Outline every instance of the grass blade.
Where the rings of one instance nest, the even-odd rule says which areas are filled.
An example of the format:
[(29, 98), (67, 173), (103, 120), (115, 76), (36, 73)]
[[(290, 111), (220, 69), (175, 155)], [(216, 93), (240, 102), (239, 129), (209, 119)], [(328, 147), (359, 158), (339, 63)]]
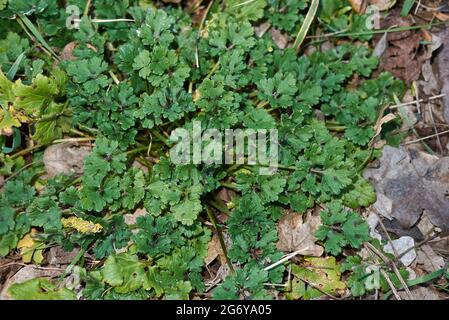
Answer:
[(310, 7), (303, 23), (300, 29), (293, 45), (294, 49), (295, 48), (296, 52), (298, 52), (303, 42), (316, 15), (319, 5), (319, 0), (312, 0)]
[(17, 58), (14, 63), (11, 67), (6, 76), (10, 81), (14, 81), (13, 80), (23, 59), (25, 55), (25, 52), (22, 52)]
[(57, 60), (59, 61), (59, 58), (46, 41), (41, 34), (33, 24), (27, 17), (23, 15), (19, 15), (19, 19), (23, 22), (35, 38), (42, 46), (44, 48)]
[(415, 2), (415, 0), (406, 0), (404, 3), (404, 4), (401, 11), (401, 16), (405, 17), (406, 16), (408, 15), (413, 6)]

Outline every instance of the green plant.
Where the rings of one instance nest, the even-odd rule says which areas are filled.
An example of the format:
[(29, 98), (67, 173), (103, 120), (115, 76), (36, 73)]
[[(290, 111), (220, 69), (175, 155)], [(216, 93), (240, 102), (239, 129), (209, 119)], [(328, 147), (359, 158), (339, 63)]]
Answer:
[[(87, 7), (84, 0), (66, 1), (87, 10), (76, 32), (55, 32), (65, 26), (66, 12), (58, 4), (37, 0), (8, 2), (0, 12), (3, 17), (17, 17), (17, 30), (0, 21), (0, 31), (12, 29), (0, 43), (0, 69), (7, 73), (22, 52), (25, 58), (12, 80), (0, 72), (0, 129), (7, 134), (15, 127), (38, 144), (13, 155), (0, 154), (1, 172), (7, 179), (0, 197), (0, 256), (7, 256), (33, 228), (38, 231), (33, 235), (40, 243), (62, 246), (65, 250), (80, 249), (80, 257), (74, 261), (84, 284), (83, 297), (91, 299), (146, 299), (151, 298), (186, 299), (205, 291), (204, 262), (213, 232), (219, 236), (230, 274), (211, 294), (216, 299), (263, 299), (271, 297), (265, 283), (280, 284), (285, 280), (286, 272), (283, 263), (271, 268), (284, 255), (275, 247), (278, 240), (276, 224), (287, 209), (302, 213), (317, 205), (326, 205), (317, 235), (331, 255), (339, 256), (343, 247), (359, 248), (364, 241), (369, 241), (367, 225), (357, 213), (343, 209), (369, 206), (375, 199), (374, 189), (359, 173), (370, 159), (378, 154), (369, 144), (375, 133), (373, 128), (384, 107), (403, 92), (403, 84), (385, 72), (371, 79), (378, 62), (367, 47), (346, 43), (328, 51), (299, 56), (294, 48), (279, 49), (269, 33), (256, 37), (254, 26), (265, 21), (286, 34), (296, 34), (304, 20), (310, 1), (232, 1), (210, 6), (202, 21), (196, 21), (179, 6), (145, 7), (141, 1), (95, 1)], [(279, 133), (279, 164), (277, 172), (270, 176), (258, 175), (263, 165), (174, 164), (168, 155), (174, 144), (168, 137), (177, 128), (191, 129), (194, 121), (200, 121), (204, 128), (229, 129), (277, 129)], [(91, 154), (84, 159), (84, 170), (81, 176), (60, 175), (48, 180), (42, 179), (42, 153), (36, 150), (68, 135), (78, 141), (95, 141)], [(352, 23), (342, 12), (334, 13), (344, 5), (330, 8), (323, 4), (317, 20), (310, 27), (356, 28), (363, 17), (355, 16)], [(33, 292), (45, 286), (48, 298), (73, 296), (40, 280), (28, 284)], [(216, 199), (222, 188), (235, 191), (236, 195), (227, 205)], [(54, 57), (68, 43), (75, 43), (69, 60)], [(81, 258), (86, 251), (100, 261), (94, 268), (88, 267)], [(31, 32), (37, 40), (47, 38), (46, 45), (30, 44), (27, 35)], [(314, 275), (298, 267), (293, 271), (298, 276), (314, 279)], [(316, 297), (316, 290), (299, 288), (302, 297)], [(338, 282), (329, 292), (343, 288), (337, 270), (331, 281)], [(131, 222), (125, 218), (142, 209), (147, 213)], [(91, 16), (114, 21), (103, 25), (92, 20)], [(26, 162), (22, 155), (33, 153), (33, 162)], [(230, 217), (218, 220), (217, 211), (225, 212)], [(22, 297), (23, 290), (15, 288), (16, 296)], [(336, 14), (338, 22), (328, 24)], [(24, 73), (31, 64), (34, 71)]]

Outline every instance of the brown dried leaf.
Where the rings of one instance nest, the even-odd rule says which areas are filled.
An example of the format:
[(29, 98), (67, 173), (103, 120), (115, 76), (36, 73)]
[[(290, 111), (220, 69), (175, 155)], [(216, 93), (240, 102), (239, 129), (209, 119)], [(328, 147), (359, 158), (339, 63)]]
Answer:
[(438, 20), (443, 21), (449, 21), (449, 14), (446, 14), (441, 12), (437, 12), (435, 13), (434, 14), (434, 15)]
[(206, 256), (204, 260), (206, 265), (206, 266), (213, 262), (218, 256), (220, 259), (221, 264), (225, 264), (226, 260), (226, 258), (221, 246), (220, 241), (218, 236), (215, 232), (212, 238), (208, 244), (208, 251)]
[[(427, 36), (420, 30), (407, 30), (405, 31), (389, 33), (387, 37), (388, 42), (388, 46), (381, 58), (379, 69), (382, 71), (386, 71), (390, 72), (395, 76), (409, 83), (418, 79), (421, 71), (421, 65), (426, 60), (428, 55), (427, 50), (423, 50), (421, 46), (421, 41)], [(382, 21), (381, 28), (383, 29), (387, 29), (391, 27), (409, 27), (413, 25), (413, 21), (408, 18), (401, 17), (398, 12), (393, 12), (392, 14)], [(379, 35), (375, 37), (377, 43), (381, 40), (381, 36)]]
[(75, 43), (77, 42), (71, 41), (73, 42), (69, 42), (63, 49), (63, 50), (60, 55), (61, 60), (75, 60), (75, 58), (73, 55), (73, 51), (77, 44)]
[(360, 14), (362, 14), (365, 12), (367, 5), (368, 1), (366, 0), (349, 0), (349, 2), (351, 5), (354, 11)]
[(308, 213), (306, 217), (306, 221), (303, 221), (302, 215), (294, 212), (288, 212), (279, 222), (277, 228), (278, 230), (279, 240), (277, 244), (277, 248), (282, 251), (289, 252), (304, 250), (302, 254), (319, 257), (323, 254), (323, 248), (315, 243), (317, 240), (314, 235), (320, 224), (320, 220), (319, 216), (312, 216), (311, 212)]
[(380, 11), (384, 11), (389, 9), (393, 7), (395, 4), (397, 0), (369, 0), (369, 2), (370, 4), (378, 7)]
[(270, 32), (272, 39), (277, 46), (277, 47), (281, 49), (285, 49), (287, 47), (288, 43), (288, 36), (284, 34), (280, 31), (276, 29), (272, 28), (271, 28), (269, 32)]

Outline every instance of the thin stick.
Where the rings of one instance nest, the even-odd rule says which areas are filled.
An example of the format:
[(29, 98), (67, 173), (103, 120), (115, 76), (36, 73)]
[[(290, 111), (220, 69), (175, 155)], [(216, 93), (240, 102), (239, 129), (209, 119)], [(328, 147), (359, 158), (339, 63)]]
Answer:
[(380, 269), (380, 271), (385, 278), (393, 293), (397, 300), (402, 300), (397, 291), (394, 285), (386, 272), (382, 269)]
[(296, 251), (287, 255), (283, 258), (276, 262), (263, 269), (266, 271), (268, 271), (287, 261), (309, 249), (309, 247), (307, 247)]
[(206, 211), (210, 221), (213, 225), (217, 233), (221, 247), (222, 247), (223, 254), (225, 255), (226, 260), (231, 272), (234, 273), (235, 271), (231, 262), (228, 256), (227, 251), (226, 245), (221, 231), (221, 228), (217, 225), (215, 217), (208, 207), (206, 207)]
[(389, 107), (389, 109), (396, 109), (401, 107), (408, 106), (416, 105), (417, 102), (424, 103), (429, 102), (434, 100), (439, 99), (445, 96), (445, 94), (439, 94), (441, 95), (437, 95), (427, 98), (429, 99), (423, 99), (415, 100), (410, 102), (406, 102), (392, 106)]
[(96, 140), (96, 138), (92, 137), (85, 137), (83, 138), (72, 138), (58, 139), (53, 141), (53, 145), (54, 144), (69, 142), (87, 142)]
[[(431, 104), (428, 104), (427, 106), (429, 110), (430, 118), (432, 122), (432, 124), (435, 134), (437, 134), (439, 133), (436, 124), (433, 113), (433, 108)], [(444, 151), (443, 150), (442, 144), (439, 136), (437, 136), (437, 141), (439, 149), (441, 154), (443, 154)]]
[[(96, 23), (105, 23), (122, 22), (135, 22), (135, 20), (133, 19), (120, 18), (118, 19), (92, 19), (91, 22)], [(73, 19), (74, 22), (81, 22), (81, 19)]]
[(35, 150), (40, 148), (44, 146), (45, 145), (34, 145), (36, 146), (29, 147), (18, 152), (11, 156), (11, 159), (14, 159), (20, 156), (22, 156)]
[(85, 7), (83, 14), (86, 16), (88, 15), (91, 4), (91, 1), (93, 0), (88, 0)]
[(445, 130), (447, 131), (440, 132), (437, 134), (430, 135), (422, 138), (400, 144), (403, 146), (412, 144), (432, 138), (443, 135), (449, 133), (449, 130)]
[(318, 286), (303, 278), (296, 275), (294, 276), (299, 279), (308, 285), (317, 290), (321, 293), (327, 296), (332, 299), (337, 300), (342, 300), (344, 299), (335, 296), (331, 294), (326, 292), (323, 290)]
[(305, 38), (319, 38), (338, 37), (359, 36), (377, 34), (400, 32), (419, 29), (428, 28), (435, 26), (442, 25), (449, 23), (449, 22), (445, 21), (446, 22), (438, 22), (420, 25), (418, 25), (407, 27), (397, 27), (389, 29), (382, 29), (362, 32), (348, 33), (343, 33), (335, 32), (332, 34), (328, 34), (317, 36), (308, 36)]
[(23, 171), (32, 166), (44, 162), (41, 160), (37, 160), (39, 161), (32, 162), (27, 164), (21, 168), (17, 171), (12, 174), (3, 181), (3, 183), (5, 183), (10, 180), (12, 179)]
[(15, 266), (30, 267), (35, 269), (44, 270), (57, 271), (61, 271), (65, 270), (64, 268), (48, 267), (44, 267), (28, 264), (15, 262), (11, 262), (3, 265), (0, 265), (0, 269), (6, 268), (10, 266)]
[[(392, 262), (392, 266), (395, 273), (401, 283), (403, 287), (410, 299), (410, 300), (414, 300), (414, 298), (407, 285), (405, 281), (399, 271), (393, 260)], [(385, 227), (382, 221), (382, 219), (379, 219), (379, 223), (382, 229), (386, 235), (387, 239), (393, 250), (393, 253), (395, 257), (396, 260), (399, 255), (398, 253), (392, 242), (392, 240)]]

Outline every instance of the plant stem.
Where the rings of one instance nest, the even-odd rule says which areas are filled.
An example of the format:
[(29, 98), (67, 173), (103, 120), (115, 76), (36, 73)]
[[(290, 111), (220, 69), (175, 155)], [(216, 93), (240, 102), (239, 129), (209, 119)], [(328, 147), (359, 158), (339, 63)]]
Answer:
[(237, 191), (238, 191), (238, 190), (235, 184), (228, 183), (224, 182), (221, 182), (221, 186), (223, 187)]
[(31, 147), (29, 147), (18, 152), (11, 156), (11, 159), (14, 159), (20, 156), (22, 156), (40, 148), (44, 146), (45, 145), (39, 144)]
[(157, 138), (167, 146), (169, 146), (167, 139), (168, 138), (165, 138), (162, 134), (155, 130), (152, 130), (150, 131), (152, 135), (153, 135)]
[(83, 138), (72, 138), (58, 139), (53, 141), (53, 145), (54, 144), (69, 142), (87, 142), (96, 140), (96, 138), (92, 137), (85, 137)]
[(226, 245), (221, 231), (221, 228), (217, 226), (217, 225), (215, 217), (208, 207), (206, 207), (206, 211), (210, 221), (213, 225), (216, 231), (219, 238), (220, 244), (222, 248), (223, 252), (225, 256), (226, 260), (231, 272), (234, 273), (235, 271), (231, 262), (228, 256), (227, 251)]

